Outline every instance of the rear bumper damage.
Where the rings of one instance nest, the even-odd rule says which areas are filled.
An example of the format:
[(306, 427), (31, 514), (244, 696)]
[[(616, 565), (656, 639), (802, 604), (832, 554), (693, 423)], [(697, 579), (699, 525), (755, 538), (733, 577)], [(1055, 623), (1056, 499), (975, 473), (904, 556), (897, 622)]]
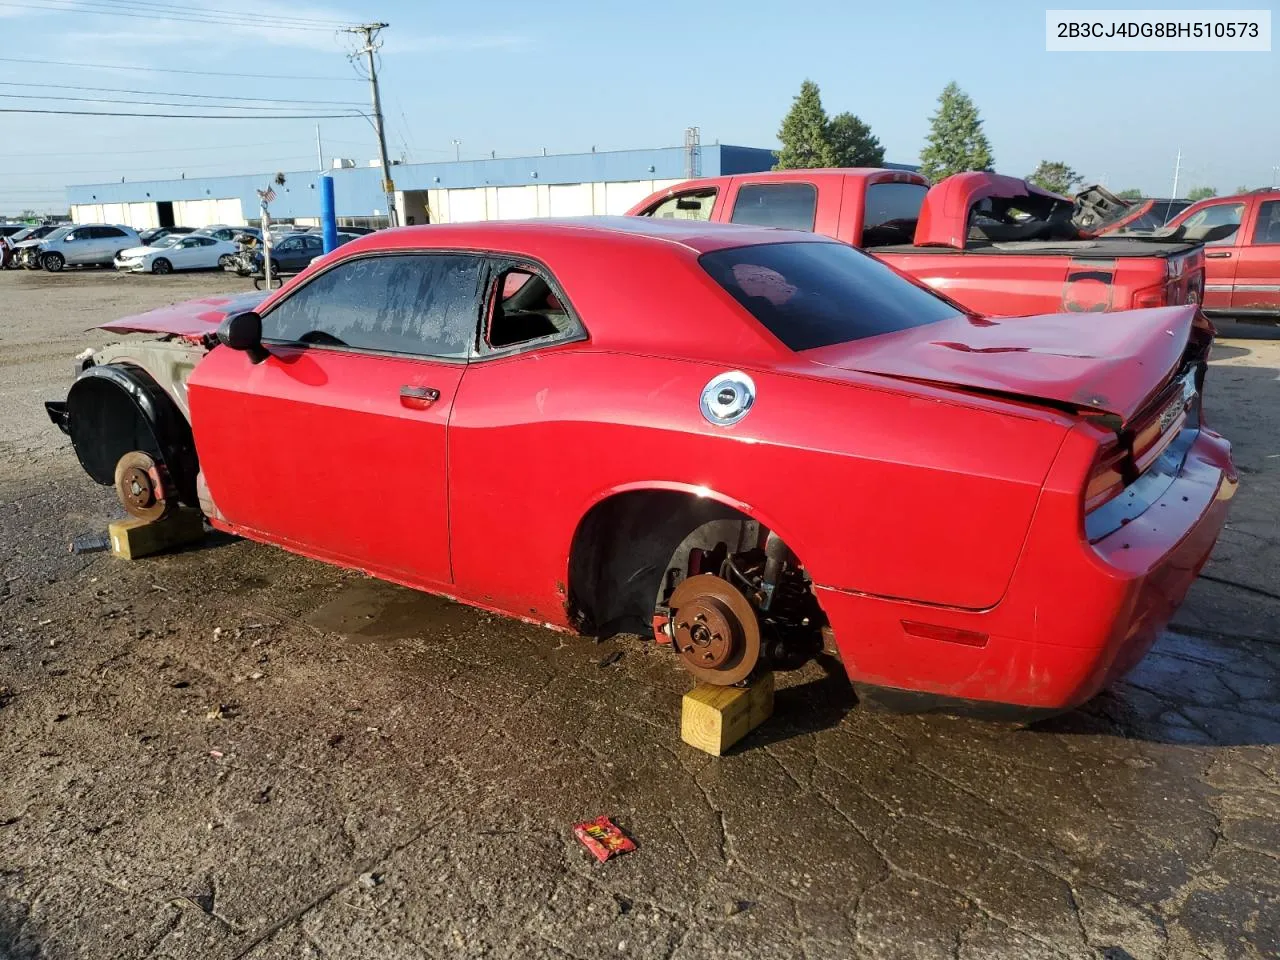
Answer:
[(1136, 666), (1166, 626), (1212, 551), (1239, 483), (1226, 440), (1202, 428), (1191, 445), (1176, 478), (1142, 514), (1092, 545), (1083, 534), (1078, 483), (1066, 471), (1052, 470), (1009, 591), (995, 607), (978, 611), (934, 607), (824, 587), (816, 588), (848, 674), (853, 682), (956, 701), (973, 701), (1055, 711), (1079, 705)]

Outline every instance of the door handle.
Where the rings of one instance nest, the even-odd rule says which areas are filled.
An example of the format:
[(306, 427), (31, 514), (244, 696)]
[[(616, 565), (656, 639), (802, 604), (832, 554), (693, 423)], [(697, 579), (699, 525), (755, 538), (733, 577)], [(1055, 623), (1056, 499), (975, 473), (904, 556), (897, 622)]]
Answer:
[(429, 387), (405, 385), (400, 388), (400, 401), (402, 406), (412, 409), (425, 409), (440, 398), (440, 393), (438, 389)]
[(1229, 258), (1233, 255), (1229, 252), (1221, 251), (1223, 252), (1206, 252), (1205, 257), (1208, 259), (1216, 259)]

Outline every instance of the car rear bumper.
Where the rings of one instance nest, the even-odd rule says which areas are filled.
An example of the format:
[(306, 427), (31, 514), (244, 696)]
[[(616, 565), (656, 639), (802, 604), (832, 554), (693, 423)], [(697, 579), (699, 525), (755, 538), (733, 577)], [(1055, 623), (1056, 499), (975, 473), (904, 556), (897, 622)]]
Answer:
[(1213, 548), (1239, 484), (1227, 441), (1209, 430), (1200, 430), (1174, 480), (1146, 512), (1092, 545), (1083, 536), (1077, 480), (1051, 473), (1016, 572), (1004, 598), (990, 610), (972, 611), (929, 606), (822, 587), (816, 588), (848, 673), (853, 682), (958, 700), (1004, 704), (1044, 710), (1068, 709), (1085, 701), (1138, 664), (1177, 609)]

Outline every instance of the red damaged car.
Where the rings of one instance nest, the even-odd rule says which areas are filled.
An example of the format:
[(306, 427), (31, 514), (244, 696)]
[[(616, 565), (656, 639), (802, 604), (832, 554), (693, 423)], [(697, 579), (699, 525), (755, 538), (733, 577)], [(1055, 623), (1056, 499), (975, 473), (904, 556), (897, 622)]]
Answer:
[(86, 360), (65, 401), (48, 405), (91, 478), (117, 487), (131, 513), (156, 517), (177, 500), (201, 509), (213, 527), (541, 624), (591, 633), (650, 630), (696, 678), (730, 685), (763, 668), (796, 663), (832, 639), (853, 682), (940, 698), (1059, 710), (1083, 701), (1137, 662), (1181, 600), (1213, 546), (1237, 483), (1226, 440), (1202, 425), (1200, 400), (1212, 330), (1192, 306), (1096, 315), (979, 319), (850, 246), (814, 234), (683, 221), (609, 218), (410, 227), (350, 242), (262, 301), (210, 298), (111, 323), (105, 329), (166, 335), (109, 346)]

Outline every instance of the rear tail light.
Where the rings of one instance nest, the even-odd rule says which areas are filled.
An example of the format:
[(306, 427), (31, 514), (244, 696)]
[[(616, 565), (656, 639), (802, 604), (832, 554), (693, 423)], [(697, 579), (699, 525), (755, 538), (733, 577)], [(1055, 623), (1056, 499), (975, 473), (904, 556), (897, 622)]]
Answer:
[(1125, 488), (1124, 465), (1128, 455), (1126, 450), (1117, 443), (1101, 448), (1085, 488), (1084, 507), (1086, 515), (1122, 493)]
[(1130, 307), (1137, 309), (1164, 306), (1174, 301), (1169, 295), (1176, 281), (1167, 282), (1140, 289), (1133, 294)]

